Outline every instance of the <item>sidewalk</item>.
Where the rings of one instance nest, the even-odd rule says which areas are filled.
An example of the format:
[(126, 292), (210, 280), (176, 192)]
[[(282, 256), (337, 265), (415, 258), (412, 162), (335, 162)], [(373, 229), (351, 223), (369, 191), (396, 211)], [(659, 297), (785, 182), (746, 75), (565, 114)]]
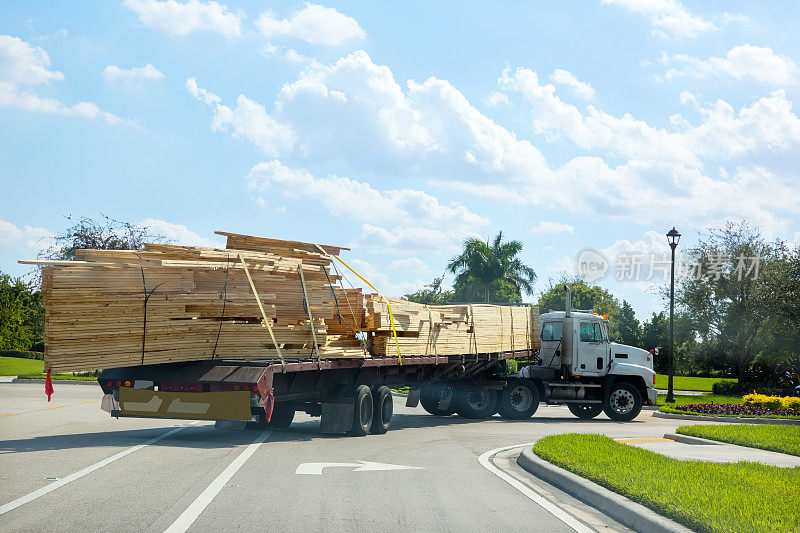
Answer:
[(728, 463), (743, 461), (750, 461), (780, 467), (793, 467), (800, 466), (800, 457), (770, 451), (701, 439), (684, 439), (696, 443), (680, 442), (667, 438), (634, 438), (630, 439), (614, 439), (618, 442), (635, 446), (645, 449), (670, 457), (683, 460), (699, 460), (711, 462)]

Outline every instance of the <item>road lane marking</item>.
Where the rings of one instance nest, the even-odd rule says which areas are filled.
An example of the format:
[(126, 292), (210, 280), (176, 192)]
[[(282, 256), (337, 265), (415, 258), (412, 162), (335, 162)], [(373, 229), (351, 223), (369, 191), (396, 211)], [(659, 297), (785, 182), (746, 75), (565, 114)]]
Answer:
[(23, 505), (35, 500), (61, 487), (132, 453), (166, 438), (184, 429), (190, 425), (194, 425), (202, 421), (194, 421), (185, 426), (178, 427), (148, 440), (141, 444), (134, 446), (76, 472), (47, 485), (39, 489), (10, 502), (0, 506), (0, 516)]
[(548, 512), (578, 533), (594, 533), (594, 530), (583, 523), (554, 503), (550, 501), (521, 482), (501, 470), (493, 464), (491, 462), (490, 458), (498, 453), (515, 448), (520, 448), (533, 445), (535, 443), (527, 443), (518, 445), (504, 447), (491, 450), (486, 452), (479, 457), (478, 460), (482, 466), (508, 483)]
[(426, 468), (420, 467), (380, 463), (364, 461), (359, 461), (355, 463), (302, 463), (296, 469), (295, 474), (302, 475), (322, 475), (324, 468), (333, 467), (346, 467), (355, 468), (352, 472), (377, 471), (424, 469)]
[(671, 439), (661, 438), (633, 438), (629, 439), (615, 439), (617, 442), (625, 444), (641, 444), (648, 443), (667, 442), (671, 442)]
[(0, 415), (0, 418), (22, 414), (25, 414), (50, 410), (63, 407), (83, 404), (92, 403), (100, 400), (89, 400), (91, 401), (86, 401), (63, 405), (53, 406), (45, 408), (33, 410), (25, 411), (17, 413), (12, 413), (4, 414)]
[(272, 432), (272, 430), (265, 430), (240, 454), (231, 462), (172, 524), (165, 531), (165, 533), (183, 533), (189, 528), (227, 483), (253, 454), (261, 444), (265, 442)]

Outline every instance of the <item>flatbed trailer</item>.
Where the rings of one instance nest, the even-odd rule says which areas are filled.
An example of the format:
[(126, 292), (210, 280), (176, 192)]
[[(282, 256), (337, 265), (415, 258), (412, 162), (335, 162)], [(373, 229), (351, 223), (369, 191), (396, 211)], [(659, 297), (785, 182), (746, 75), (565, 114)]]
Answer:
[(385, 432), (389, 429), (392, 413), (392, 388), (410, 387), (407, 405), (416, 406), (420, 399), (427, 410), (450, 414), (458, 410), (463, 416), (479, 418), (483, 390), (499, 390), (506, 386), (506, 359), (536, 358), (538, 349), (488, 354), (467, 354), (456, 356), (419, 356), (287, 361), (233, 361), (215, 360), (126, 367), (107, 369), (97, 379), (104, 392), (103, 408), (116, 417), (143, 417), (216, 420), (221, 427), (269, 426), (286, 428), (298, 411), (321, 417), (321, 431), (325, 433), (360, 435)]

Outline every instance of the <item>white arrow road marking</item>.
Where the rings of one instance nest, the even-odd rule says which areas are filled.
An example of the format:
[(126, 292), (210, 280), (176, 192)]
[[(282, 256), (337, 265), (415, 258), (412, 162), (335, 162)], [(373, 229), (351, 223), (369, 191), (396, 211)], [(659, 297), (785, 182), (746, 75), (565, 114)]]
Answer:
[(594, 533), (594, 530), (577, 519), (560, 507), (533, 490), (529, 487), (498, 468), (491, 461), (491, 457), (500, 452), (516, 448), (520, 448), (533, 445), (534, 443), (524, 444), (504, 447), (491, 450), (481, 455), (478, 460), (482, 466), (508, 483), (537, 504), (578, 533)]
[(353, 472), (374, 471), (405, 470), (418, 469), (425, 469), (422, 467), (409, 466), (363, 461), (359, 461), (356, 463), (304, 463), (299, 465), (294, 474), (307, 475), (321, 475), (326, 467), (356, 467)]

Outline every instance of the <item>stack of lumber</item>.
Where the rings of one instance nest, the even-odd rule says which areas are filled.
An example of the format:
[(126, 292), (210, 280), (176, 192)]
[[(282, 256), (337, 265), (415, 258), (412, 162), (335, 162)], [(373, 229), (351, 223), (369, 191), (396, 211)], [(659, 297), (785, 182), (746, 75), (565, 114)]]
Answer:
[[(365, 330), (373, 332), (371, 351), (376, 356), (395, 356), (398, 344), (401, 355), (448, 355), (477, 354), (536, 349), (540, 348), (538, 307), (531, 307), (476, 304), (430, 306), (367, 294), (366, 306)], [(397, 346), (392, 330), (387, 300), (391, 307), (397, 339)]]
[[(152, 244), (141, 251), (115, 250), (78, 250), (75, 261), (28, 262), (42, 265), (42, 291), (46, 312), (45, 324), (46, 366), (56, 372), (209, 359), (277, 359), (278, 353), (270, 337), (240, 257), (244, 259), (284, 359), (315, 359), (314, 335), (322, 358), (368, 356), (353, 333), (361, 329), (364, 319), (363, 300), (360, 291), (333, 290), (338, 278), (329, 271), (331, 257), (343, 248), (228, 234), (228, 250)], [(305, 301), (299, 268), (301, 267), (309, 305)], [(336, 300), (343, 300), (337, 311)]]

